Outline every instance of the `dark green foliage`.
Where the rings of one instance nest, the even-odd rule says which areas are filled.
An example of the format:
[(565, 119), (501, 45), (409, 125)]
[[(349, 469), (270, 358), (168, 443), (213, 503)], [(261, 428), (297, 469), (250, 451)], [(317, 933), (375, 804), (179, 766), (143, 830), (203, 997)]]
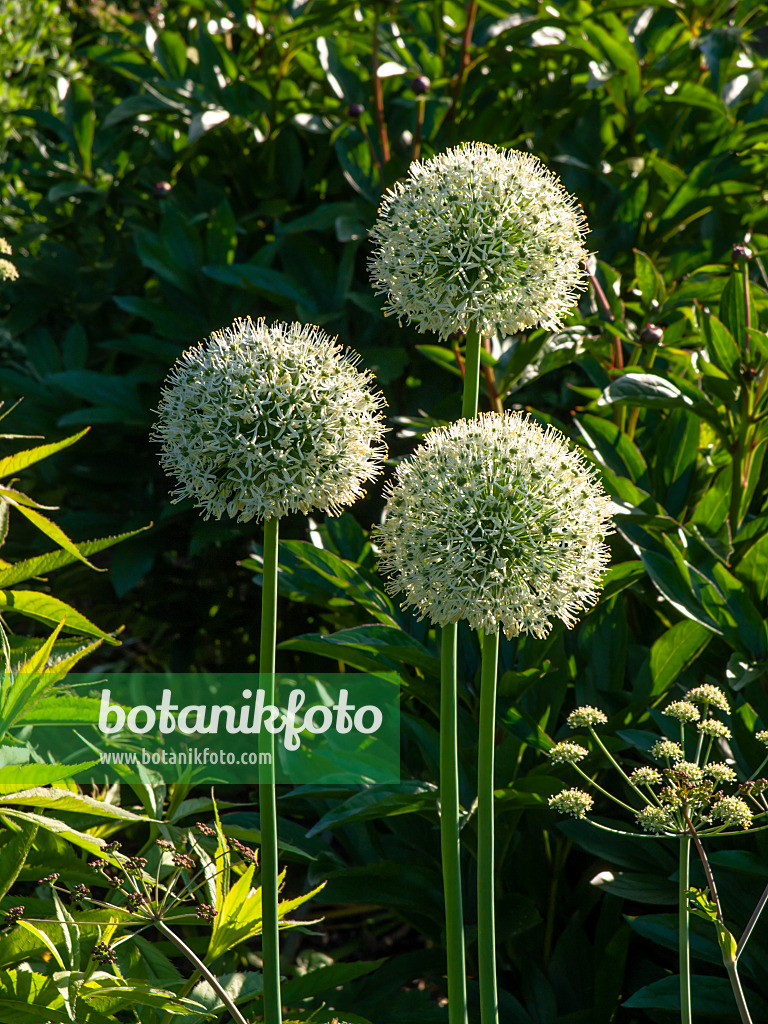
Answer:
[[(562, 783), (542, 754), (575, 704), (596, 704), (608, 713), (617, 750), (632, 751), (664, 702), (709, 679), (731, 691), (735, 766), (747, 776), (762, 756), (753, 731), (768, 727), (768, 559), (765, 452), (768, 366), (767, 45), (757, 2), (519, 4), (510, 0), (478, 0), (466, 73), (461, 72), (466, 5), (446, 0), (192, 3), (71, 6), (61, 21), (38, 21), (38, 5), (22, 5), (30, 31), (2, 38), (7, 69), (33, 60), (40, 74), (5, 74), (1, 222), (21, 275), (0, 298), (0, 399), (24, 398), (8, 428), (54, 441), (92, 424), (88, 439), (36, 470), (32, 494), (64, 509), (56, 520), (74, 541), (153, 526), (112, 553), (108, 583), (76, 565), (56, 577), (55, 593), (108, 631), (126, 622), (123, 647), (99, 653), (113, 670), (243, 670), (255, 664), (258, 632), (259, 530), (203, 520), (187, 506), (172, 506), (148, 436), (164, 375), (180, 352), (243, 315), (314, 322), (358, 350), (387, 393), (394, 427), (389, 446), (398, 458), (433, 424), (459, 416), (459, 348), (384, 319), (366, 277), (367, 236), (383, 189), (403, 175), (416, 150), (426, 157), (467, 139), (531, 149), (581, 201), (591, 229), (590, 289), (562, 331), (491, 340), (484, 406), (495, 396), (565, 430), (590, 455), (618, 506), (611, 567), (601, 601), (574, 631), (502, 643), (497, 748), (497, 875), (501, 1012), (511, 1024), (630, 1024), (674, 1020), (676, 984), (675, 855), (663, 841), (631, 841), (554, 817), (546, 802)], [(382, 508), (379, 487), (350, 514), (311, 527), (298, 517), (282, 525), (280, 655), (284, 668), (394, 668), (403, 676), (403, 786), (366, 792), (306, 786), (281, 794), (279, 827), (294, 893), (329, 879), (321, 898), (327, 923), (291, 933), (285, 994), (301, 1017), (395, 1024), (444, 1020), (443, 911), (436, 807), (438, 663), (434, 632), (400, 610), (384, 591), (367, 534)], [(98, 825), (71, 807), (56, 811), (71, 832), (35, 831), (33, 819), (0, 833), (1, 850), (20, 862), (18, 877), (0, 868), (1, 912), (19, 905), (50, 918), (51, 902), (34, 884), (56, 860), (65, 882), (94, 884), (84, 852), (95, 835), (120, 834), (134, 853), (158, 837), (156, 818), (173, 836), (210, 810), (209, 796), (149, 785), (122, 800), (142, 816)], [(479, 656), (473, 635), (460, 631), (460, 734), (467, 907), (472, 908)], [(742, 928), (765, 882), (766, 840), (761, 835), (724, 842), (712, 856), (727, 905)], [(698, 920), (692, 928), (697, 1020), (735, 1020), (711, 931)], [(184, 985), (170, 944), (141, 939), (120, 947), (123, 976), (178, 993)], [(0, 1005), (39, 976), (12, 972), (23, 959), (42, 970), (46, 944), (17, 926), (0, 936)], [(759, 993), (768, 990), (768, 926), (761, 919), (740, 967), (760, 1020)], [(220, 974), (246, 973), (251, 1012), (260, 1007), (248, 946), (217, 960)], [(258, 844), (258, 816), (220, 803), (226, 834)], [(13, 523), (3, 555), (18, 562), (40, 552)], [(83, 1021), (133, 1021), (126, 1003), (103, 1001)], [(377, 119), (374, 58), (381, 70), (383, 131)], [(755, 258), (732, 264), (732, 245), (746, 241)], [(24, 1001), (48, 1006), (58, 995), (23, 990)], [(470, 974), (476, 969), (473, 921), (468, 917)], [(45, 925), (60, 950), (69, 928)], [(96, 941), (96, 927), (82, 925), (83, 948)], [(62, 101), (51, 87), (60, 74), (69, 86)], [(68, 1018), (49, 1009), (29, 1021)], [(602, 780), (605, 763), (587, 766)]]

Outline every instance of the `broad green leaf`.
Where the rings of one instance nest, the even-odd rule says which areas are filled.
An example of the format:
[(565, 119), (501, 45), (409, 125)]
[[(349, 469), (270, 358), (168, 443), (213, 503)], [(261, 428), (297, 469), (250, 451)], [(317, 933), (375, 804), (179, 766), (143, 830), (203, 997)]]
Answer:
[(52, 808), (58, 811), (70, 811), (107, 818), (120, 819), (128, 821), (146, 821), (145, 817), (120, 806), (95, 799), (84, 794), (76, 793), (54, 787), (37, 787), (8, 794), (0, 795), (0, 813), (4, 812), (4, 804), (21, 805), (45, 808)]
[(604, 872), (591, 882), (602, 891), (636, 902), (665, 905), (678, 903), (677, 886), (672, 882), (658, 875), (638, 872), (619, 871), (617, 872)]
[(666, 292), (663, 279), (649, 257), (642, 251), (634, 249), (635, 264), (635, 275), (641, 294), (644, 307), (650, 311), (653, 302), (663, 303), (666, 296)]
[(332, 634), (307, 634), (289, 639), (279, 645), (282, 650), (299, 650), (322, 655), (365, 671), (402, 670), (403, 665), (412, 665), (435, 677), (438, 673), (440, 660), (427, 652), (423, 645), (398, 627), (375, 624), (340, 630)]
[(701, 423), (696, 415), (676, 408), (669, 415), (659, 436), (656, 452), (657, 473), (655, 477), (664, 506), (672, 516), (679, 516), (687, 504), (689, 490), (693, 479), (698, 455), (700, 428)]
[(99, 761), (89, 761), (84, 763), (60, 765), (54, 764), (34, 764), (7, 765), (0, 768), (0, 796), (18, 792), (26, 787), (32, 786), (40, 787), (72, 778), (79, 773), (97, 765)]
[(734, 568), (735, 575), (746, 585), (750, 588), (760, 601), (764, 601), (768, 595), (768, 534), (763, 534), (748, 548)]
[(86, 428), (78, 433), (70, 436), (60, 441), (30, 449), (0, 459), (0, 478), (14, 474), (31, 465), (75, 443), (87, 433), (89, 428)]
[(84, 80), (79, 79), (70, 82), (64, 104), (65, 114), (75, 142), (76, 153), (85, 176), (90, 178), (92, 163), (92, 148), (95, 130), (96, 116), (93, 97)]
[[(734, 267), (725, 284), (721, 296), (718, 316), (731, 335), (740, 353), (744, 352), (746, 336), (746, 325), (744, 283), (742, 272), (739, 268)], [(758, 324), (758, 314), (752, 297), (750, 294), (750, 313), (752, 326)]]
[(705, 340), (710, 361), (729, 376), (733, 381), (741, 381), (740, 374), (741, 355), (733, 336), (721, 321), (706, 310), (701, 311), (702, 333)]
[[(719, 1014), (730, 1020), (734, 1018), (734, 1001), (732, 989), (726, 978), (692, 975), (691, 980), (692, 1013), (706, 1015)], [(633, 1009), (648, 1009), (663, 1010), (679, 1014), (680, 980), (678, 975), (670, 975), (643, 987), (623, 1002), (622, 1006)], [(761, 1006), (757, 1004), (755, 995), (749, 992), (747, 999), (752, 1014), (768, 1013), (768, 1006), (760, 999)], [(762, 1018), (753, 1016), (754, 1021)]]
[(394, 789), (387, 786), (373, 786), (345, 801), (339, 806), (326, 813), (307, 833), (308, 839), (327, 829), (357, 821), (388, 818), (395, 815), (424, 812), (434, 815), (437, 798), (437, 787), (433, 783), (411, 780), (400, 784)]
[(619, 430), (618, 426), (609, 420), (586, 413), (576, 421), (577, 427), (599, 462), (611, 470), (619, 477), (625, 476), (647, 491), (649, 484), (648, 468), (641, 452), (628, 436)]
[(316, 305), (308, 293), (296, 283), (292, 277), (281, 272), (254, 264), (233, 264), (221, 266), (206, 266), (201, 269), (205, 275), (221, 283), (245, 289), (253, 289), (266, 294), (274, 300), (286, 300), (291, 303), (299, 303), (309, 311), (316, 312)]
[(1, 847), (0, 866), (0, 899), (4, 896), (14, 883), (25, 862), (38, 831), (38, 826), (32, 823), (22, 824), (19, 832), (12, 833), (10, 840)]
[(285, 1003), (297, 1003), (304, 999), (316, 996), (323, 993), (331, 992), (338, 987), (349, 983), (357, 978), (367, 975), (377, 970), (387, 962), (385, 958), (372, 961), (360, 961), (349, 963), (336, 963), (314, 969), (284, 981), (280, 992)]
[(711, 536), (717, 535), (728, 516), (731, 488), (731, 472), (730, 467), (724, 467), (717, 472), (704, 495), (698, 502), (691, 518), (691, 522), (699, 526), (704, 534)]
[(712, 638), (712, 631), (701, 623), (687, 619), (673, 625), (653, 644), (650, 654), (650, 669), (653, 682), (652, 694), (656, 695), (667, 691), (683, 671), (698, 658)]
[(10, 807), (0, 806), (0, 815), (19, 821), (38, 825), (43, 829), (57, 835), (82, 848), (97, 857), (108, 859), (102, 849), (103, 841), (72, 827), (58, 819), (30, 812), (24, 812)]

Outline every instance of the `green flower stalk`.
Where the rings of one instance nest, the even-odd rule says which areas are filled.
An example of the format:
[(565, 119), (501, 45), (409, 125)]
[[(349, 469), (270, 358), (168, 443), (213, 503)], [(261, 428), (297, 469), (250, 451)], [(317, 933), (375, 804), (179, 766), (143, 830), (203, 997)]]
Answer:
[[(207, 519), (226, 514), (240, 522), (264, 519), (264, 544), (259, 672), (266, 684), (265, 703), (273, 704), (277, 614), (278, 518), (292, 512), (318, 510), (337, 515), (363, 493), (363, 484), (378, 475), (385, 454), (382, 395), (371, 390), (372, 374), (356, 369), (356, 360), (317, 328), (296, 323), (267, 326), (263, 320), (253, 321), (244, 319), (183, 354), (170, 373), (159, 406), (153, 439), (162, 445), (161, 465), (178, 481), (173, 501), (191, 498)], [(274, 736), (267, 731), (259, 735), (260, 771), (259, 798), (262, 839), (264, 1024), (281, 1024), (278, 912), (277, 834), (274, 771)]]
[[(478, 413), (481, 336), (495, 332), (512, 333), (534, 325), (555, 329), (574, 302), (583, 279), (583, 263), (587, 254), (581, 239), (587, 228), (580, 207), (534, 156), (481, 144), (466, 144), (410, 167), (408, 177), (385, 195), (371, 236), (375, 246), (369, 265), (375, 290), (386, 296), (385, 313), (414, 324), (420, 332), (435, 331), (442, 340), (459, 331), (466, 335), (462, 416), (472, 420)], [(457, 626), (451, 623), (442, 627), (441, 648), (440, 759), (440, 824), (446, 916), (447, 975), (450, 1024), (466, 1024), (467, 1014), (459, 826), (460, 815), (457, 734)], [(482, 801), (493, 800), (493, 748), (485, 738), (490, 757), (478, 751), (484, 767), (479, 773)], [(494, 851), (492, 842), (483, 847), (488, 862), (478, 863), (478, 878), (490, 877), (493, 896)], [(478, 919), (480, 935), (491, 933), (484, 946), (493, 946), (493, 921), (480, 906)], [(496, 724), (486, 708), (482, 719), (492, 731)], [(495, 979), (492, 993), (484, 996), (483, 1003), (495, 1005)], [(492, 372), (486, 367), (492, 392)]]
[[(381, 551), (379, 568), (389, 575), (387, 590), (439, 627), (465, 619), (473, 629), (484, 630), (478, 763), (478, 899), (481, 1020), (489, 1022), (497, 1018), (493, 916), (493, 761), (495, 695), (499, 626), (509, 638), (524, 633), (545, 638), (557, 617), (572, 627), (580, 611), (597, 600), (609, 553), (602, 541), (609, 532), (612, 507), (592, 472), (557, 430), (543, 428), (520, 413), (486, 414), (433, 430), (409, 459), (401, 463), (388, 487), (384, 522), (374, 532)], [(555, 759), (574, 762), (587, 753), (577, 743), (564, 743), (556, 747)]]

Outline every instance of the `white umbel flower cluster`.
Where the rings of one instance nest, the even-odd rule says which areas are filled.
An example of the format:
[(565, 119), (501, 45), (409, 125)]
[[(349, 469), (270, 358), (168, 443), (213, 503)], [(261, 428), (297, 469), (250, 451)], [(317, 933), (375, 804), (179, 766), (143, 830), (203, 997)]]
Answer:
[[(18, 271), (14, 264), (9, 260), (4, 258), (0, 258), (0, 281), (12, 281), (17, 280), (19, 276)], [(5, 238), (0, 237), (0, 255), (5, 256), (12, 255), (12, 248)]]
[(207, 517), (219, 518), (225, 513), (241, 522), (318, 509), (336, 515), (363, 493), (363, 483), (378, 475), (387, 448), (382, 441), (384, 397), (371, 390), (372, 374), (356, 369), (356, 360), (317, 328), (296, 323), (271, 325), (244, 319), (183, 354), (168, 375), (152, 437), (162, 445), (161, 466), (178, 480), (173, 501), (191, 498)]
[(565, 436), (552, 428), (545, 429), (519, 412), (490, 413), (431, 431), (414, 454), (397, 468), (394, 481), (388, 484), (384, 523), (374, 531), (381, 550), (379, 568), (391, 576), (387, 586), (390, 593), (404, 595), (403, 607), (410, 606), (441, 627), (465, 618), (471, 627), (495, 633), (500, 623), (508, 638), (526, 631), (538, 638), (546, 637), (556, 616), (572, 627), (580, 610), (596, 602), (609, 554), (602, 538), (610, 531), (611, 504), (579, 452), (569, 450)]
[(406, 183), (397, 183), (384, 197), (371, 235), (376, 247), (369, 264), (376, 294), (386, 294), (385, 313), (415, 324), (420, 332), (435, 331), (443, 340), (453, 332), (473, 327), (485, 335), (499, 330), (510, 335), (537, 324), (551, 331), (561, 327), (563, 316), (573, 307), (584, 279), (583, 263), (588, 255), (581, 238), (588, 230), (580, 204), (564, 190), (557, 177), (530, 154), (474, 143), (451, 149), (427, 161), (412, 163)]

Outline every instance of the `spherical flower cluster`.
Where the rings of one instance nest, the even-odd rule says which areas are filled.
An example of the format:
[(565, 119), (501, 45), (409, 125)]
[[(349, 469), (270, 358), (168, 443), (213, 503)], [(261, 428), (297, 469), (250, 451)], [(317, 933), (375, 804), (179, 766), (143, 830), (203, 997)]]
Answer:
[(369, 263), (376, 294), (386, 294), (385, 313), (415, 323), (420, 331), (435, 331), (442, 339), (472, 326), (484, 335), (500, 330), (509, 335), (538, 324), (551, 331), (561, 326), (563, 316), (574, 305), (585, 276), (582, 265), (588, 254), (581, 239), (588, 229), (579, 203), (563, 189), (558, 179), (532, 155), (513, 150), (505, 151), (483, 144), (470, 144), (449, 150), (429, 160), (411, 164), (407, 182), (397, 184), (384, 197), (372, 235), (376, 249)]
[(726, 739), (731, 738), (731, 731), (725, 724), (715, 719), (707, 719), (697, 723), (697, 729), (702, 733), (708, 736)]
[(705, 768), (705, 774), (718, 783), (729, 783), (737, 781), (737, 776), (735, 770), (725, 763), (719, 762), (711, 762)]
[(600, 710), (591, 706), (586, 705), (577, 708), (568, 715), (567, 721), (569, 728), (574, 729), (606, 724), (608, 720), (606, 715)]
[(236, 321), (232, 328), (213, 334), (208, 342), (186, 351), (171, 370), (159, 406), (153, 439), (162, 445), (161, 465), (178, 480), (174, 501), (191, 498), (208, 519), (225, 514), (242, 522), (317, 509), (336, 515), (363, 493), (363, 483), (377, 475), (386, 452), (382, 417), (383, 397), (371, 391), (371, 374), (356, 369), (355, 361), (318, 328), (298, 324), (266, 326), (262, 319), (254, 323), (249, 319)]
[(526, 631), (540, 639), (549, 633), (554, 616), (572, 627), (580, 610), (596, 602), (609, 553), (602, 541), (609, 528), (611, 505), (581, 454), (569, 450), (563, 435), (516, 412), (485, 415), (431, 431), (417, 451), (397, 468), (394, 482), (388, 485), (385, 521), (374, 533), (381, 547), (380, 570), (390, 574), (389, 593), (405, 595), (404, 606), (412, 606), (440, 627), (465, 618), (472, 628), (495, 632), (500, 622), (508, 638)]
[(677, 832), (678, 828), (672, 813), (668, 808), (648, 806), (635, 813), (639, 825), (646, 831), (656, 833)]
[(557, 744), (550, 749), (547, 754), (553, 764), (575, 763), (587, 756), (589, 751), (579, 744), (574, 742), (564, 741)]
[(591, 810), (594, 802), (592, 797), (585, 792), (576, 788), (571, 788), (549, 797), (548, 804), (553, 810), (579, 818), (585, 818), (587, 813)]
[(690, 722), (697, 721), (700, 717), (700, 713), (693, 703), (683, 700), (673, 702), (662, 711), (662, 714), (675, 718), (682, 722)]
[(704, 684), (689, 691), (686, 696), (687, 700), (696, 703), (700, 703), (711, 706), (726, 713), (730, 713), (730, 709), (727, 698), (721, 689), (711, 684)]
[(717, 819), (722, 820), (726, 826), (737, 826), (747, 830), (752, 822), (752, 813), (745, 801), (736, 796), (723, 796), (713, 807), (713, 816)]
[(661, 783), (662, 779), (660, 772), (655, 768), (648, 766), (642, 766), (633, 770), (629, 777), (629, 781), (636, 786), (643, 785), (657, 785)]
[(651, 755), (658, 760), (663, 759), (677, 761), (685, 759), (683, 750), (679, 744), (669, 740), (662, 739), (655, 742), (650, 750)]

